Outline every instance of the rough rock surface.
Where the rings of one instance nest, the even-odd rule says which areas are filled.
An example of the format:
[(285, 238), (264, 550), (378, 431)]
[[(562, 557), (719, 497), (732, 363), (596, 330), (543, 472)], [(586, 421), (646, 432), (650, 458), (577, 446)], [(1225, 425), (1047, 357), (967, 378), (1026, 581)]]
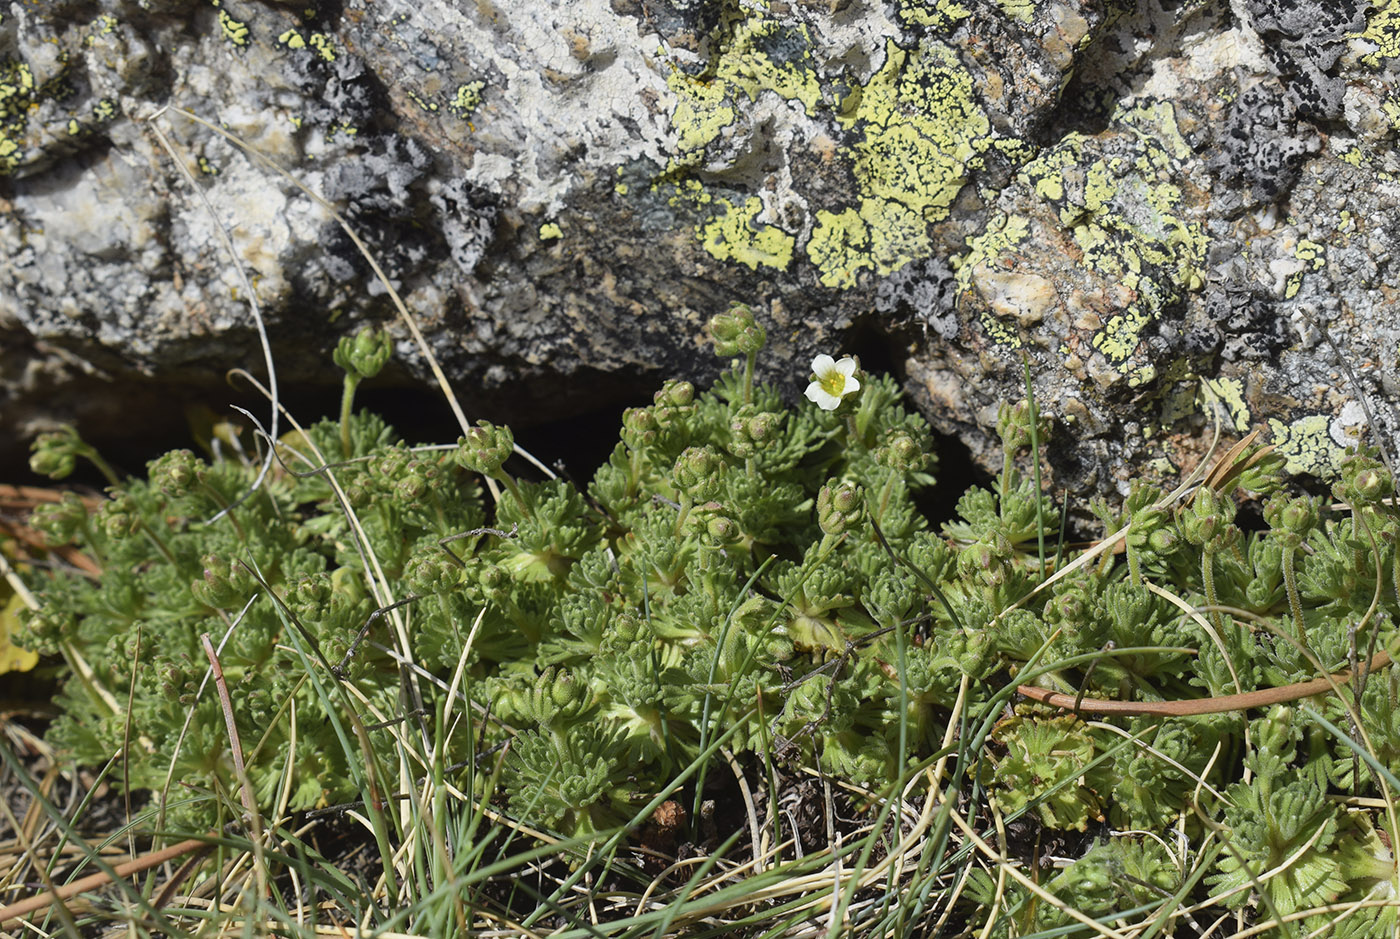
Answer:
[[(403, 382), (427, 373), (366, 263), (326, 210), (273, 168), (278, 165), (349, 217), (422, 323), (438, 358), (469, 400), (561, 415), (677, 375), (705, 380), (717, 364), (699, 349), (702, 321), (734, 300), (752, 302), (769, 328), (768, 375), (801, 390), (811, 355), (857, 341), (890, 357), (929, 416), (985, 459), (997, 402), (1022, 396), (1022, 360), (1030, 362), (1041, 406), (1056, 419), (1056, 484), (1082, 494), (1119, 490), (1141, 468), (1168, 475), (1198, 457), (1213, 414), (1234, 434), (1264, 423), (1296, 472), (1324, 474), (1364, 425), (1363, 394), (1391, 440), (1400, 331), (1390, 311), (1398, 276), (1400, 0), (1143, 0), (538, 0), (510, 3), (407, 0), (10, 0), (0, 5), (0, 450), (54, 417), (95, 421), (210, 386), (230, 366), (261, 367), (246, 291), (218, 236), (225, 225), (266, 317), (284, 376), (333, 382), (327, 351), (339, 333), (364, 320), (395, 324)], [(268, 159), (254, 159), (220, 129)]]

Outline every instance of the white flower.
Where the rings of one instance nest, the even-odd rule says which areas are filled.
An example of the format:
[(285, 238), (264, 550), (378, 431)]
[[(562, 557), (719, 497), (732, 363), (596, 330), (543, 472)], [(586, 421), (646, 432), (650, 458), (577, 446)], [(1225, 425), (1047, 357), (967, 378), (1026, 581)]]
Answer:
[(810, 383), (805, 393), (806, 397), (825, 410), (833, 410), (838, 407), (843, 397), (859, 390), (860, 382), (852, 376), (858, 365), (852, 357), (846, 356), (837, 361), (825, 353), (815, 356), (811, 368), (817, 379)]

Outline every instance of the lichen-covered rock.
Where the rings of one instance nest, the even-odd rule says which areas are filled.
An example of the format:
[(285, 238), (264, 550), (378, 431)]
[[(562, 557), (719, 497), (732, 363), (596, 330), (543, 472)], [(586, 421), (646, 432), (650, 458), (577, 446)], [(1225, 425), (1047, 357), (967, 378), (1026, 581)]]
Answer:
[(421, 322), (435, 354), (473, 408), (520, 419), (584, 409), (673, 375), (704, 381), (717, 365), (696, 351), (702, 320), (734, 300), (754, 303), (780, 355), (765, 357), (797, 395), (814, 352), (838, 352), (852, 337), (893, 357), (928, 416), (984, 457), (997, 403), (1020, 396), (1026, 360), (1042, 407), (1056, 421), (1056, 484), (1081, 493), (1121, 489), (1130, 473), (1169, 473), (1197, 459), (1214, 418), (1232, 435), (1266, 423), (1296, 472), (1325, 473), (1363, 426), (1362, 394), (1390, 433), (1390, 378), (1400, 340), (1388, 307), (1395, 289), (1400, 1), (1243, 0), (1230, 4), (1064, 0), (752, 0), (537, 0), (529, 5), (420, 0), (347, 0), (323, 5), (249, 0), (0, 1), (0, 385), (0, 450), (47, 419), (107, 417), (120, 397), (92, 392), (101, 381), (149, 390), (209, 388), (227, 367), (261, 368), (247, 285), (251, 284), (285, 375), (331, 382), (328, 349), (349, 324), (384, 320), (398, 339), (397, 381), (423, 380), (428, 371), (365, 259), (312, 190), (351, 223)]

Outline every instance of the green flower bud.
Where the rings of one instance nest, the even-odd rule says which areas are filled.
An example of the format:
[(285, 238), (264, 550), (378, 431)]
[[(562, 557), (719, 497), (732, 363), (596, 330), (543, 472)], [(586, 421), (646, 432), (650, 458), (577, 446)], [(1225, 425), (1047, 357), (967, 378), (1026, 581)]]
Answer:
[(346, 371), (347, 375), (356, 380), (371, 378), (378, 374), (391, 357), (393, 348), (392, 340), (388, 333), (366, 326), (352, 337), (346, 336), (339, 341), (333, 355), (336, 365)]
[(1164, 529), (1171, 518), (1167, 510), (1149, 505), (1132, 512), (1130, 518), (1130, 529), (1126, 537), (1126, 542), (1130, 548), (1140, 548), (1151, 545), (1153, 537)]
[(864, 493), (860, 485), (849, 483), (839, 483), (834, 481), (823, 486), (819, 492), (817, 502), (818, 525), (826, 535), (838, 536), (856, 526), (862, 520), (864, 509)]
[(1314, 500), (1304, 497), (1292, 499), (1275, 496), (1266, 504), (1264, 512), (1265, 520), (1273, 530), (1273, 534), (1280, 544), (1290, 548), (1296, 548), (1301, 545), (1307, 533), (1316, 526), (1318, 518), (1318, 511)]
[(711, 544), (721, 547), (725, 547), (737, 544), (743, 540), (744, 534), (738, 523), (732, 518), (722, 515), (716, 515), (709, 518), (706, 524), (706, 535)]
[(1341, 468), (1341, 481), (1333, 487), (1334, 494), (1342, 501), (1357, 505), (1374, 504), (1390, 496), (1394, 490), (1393, 480), (1384, 466), (1368, 452), (1359, 452), (1346, 457)]
[(1280, 517), (1281, 526), (1289, 531), (1300, 535), (1305, 534), (1317, 525), (1318, 518), (1318, 511), (1315, 503), (1312, 499), (1300, 498), (1291, 501), (1285, 508)]
[(645, 623), (631, 613), (623, 612), (613, 618), (609, 638), (623, 646), (628, 645), (644, 637), (650, 642), (650, 635)]
[(624, 411), (621, 438), (624, 444), (632, 451), (643, 451), (657, 439), (659, 426), (657, 419), (649, 408), (630, 408)]
[(1003, 585), (1009, 575), (1007, 562), (1014, 552), (1009, 540), (1001, 533), (992, 533), (985, 538), (969, 545), (959, 553), (957, 563), (958, 571), (965, 577), (978, 580), (984, 584), (993, 587)]
[(47, 545), (56, 546), (71, 543), (82, 529), (87, 518), (87, 511), (81, 500), (75, 493), (65, 491), (60, 502), (44, 504), (35, 508), (30, 517), (30, 526), (44, 535)]
[(373, 476), (391, 485), (405, 470), (410, 460), (410, 455), (404, 447), (396, 446), (388, 450), (369, 462), (369, 470)]
[(215, 554), (207, 554), (200, 559), (204, 569), (202, 580), (196, 581), (191, 585), (191, 590), (196, 599), (207, 606), (217, 609), (230, 609), (245, 603), (253, 594), (257, 585), (240, 564)]
[(285, 597), (285, 601), (290, 610), (305, 624), (317, 623), (323, 620), (329, 609), (332, 592), (332, 583), (329, 575), (322, 573), (300, 575), (290, 582)]
[(576, 722), (592, 707), (593, 695), (586, 681), (580, 680), (571, 674), (549, 666), (539, 676), (523, 703), (526, 715), (540, 725), (557, 727)]
[(662, 388), (655, 393), (654, 400), (656, 405), (666, 407), (686, 407), (693, 402), (695, 391), (694, 386), (690, 382), (668, 379), (663, 384)]
[(352, 509), (359, 510), (369, 505), (373, 497), (373, 490), (370, 482), (362, 477), (354, 480), (345, 486), (346, 499)]
[(728, 312), (714, 315), (707, 325), (714, 342), (716, 355), (722, 358), (731, 358), (756, 354), (766, 342), (766, 333), (757, 323), (750, 308), (741, 304), (734, 304)]
[(78, 623), (76, 615), (68, 610), (60, 609), (58, 603), (49, 603), (37, 610), (23, 609), (20, 614), (20, 628), (14, 639), (16, 645), (40, 655), (54, 655), (60, 652), (62, 643), (76, 634)]
[(95, 523), (111, 540), (121, 540), (139, 531), (142, 524), (135, 502), (128, 495), (122, 494), (113, 497), (101, 507), (95, 517)]
[(1031, 409), (1028, 401), (1023, 400), (1013, 405), (1001, 404), (998, 410), (997, 421), (997, 429), (1006, 452), (1015, 452), (1029, 446), (1031, 442)]
[(774, 412), (758, 411), (753, 405), (744, 405), (735, 413), (730, 422), (730, 437), (725, 446), (728, 451), (741, 458), (746, 458), (756, 455), (760, 449), (774, 444), (786, 416), (786, 412)]
[(875, 455), (880, 462), (903, 474), (921, 471), (928, 462), (928, 456), (924, 445), (907, 431), (898, 429), (890, 431), (882, 447), (878, 448)]
[(410, 559), (405, 569), (404, 578), (413, 594), (423, 595), (448, 593), (460, 586), (463, 581), (464, 569), (456, 564), (451, 558), (441, 551), (435, 551), (418, 555)]
[(421, 499), (428, 489), (428, 482), (422, 475), (411, 473), (397, 481), (394, 488), (394, 493), (397, 500), (402, 503), (414, 503)]
[(180, 498), (189, 494), (198, 484), (203, 474), (204, 464), (189, 449), (181, 449), (166, 453), (148, 464), (148, 472), (150, 483), (169, 498)]
[(1173, 552), (1178, 544), (1178, 534), (1170, 528), (1162, 528), (1152, 532), (1148, 537), (1148, 547), (1159, 555), (1165, 555)]
[(673, 471), (673, 480), (678, 490), (686, 494), (695, 502), (703, 502), (713, 497), (718, 491), (721, 481), (721, 474), (724, 464), (722, 458), (711, 446), (687, 448), (678, 458)]
[(1281, 704), (1273, 706), (1266, 716), (1256, 724), (1254, 746), (1259, 750), (1277, 754), (1286, 754), (1290, 759), (1295, 750), (1295, 742), (1298, 738), (1296, 723), (1293, 719), (1293, 708)]
[(1217, 552), (1228, 546), (1237, 532), (1232, 526), (1237, 507), (1231, 498), (1219, 494), (1208, 486), (1201, 486), (1196, 490), (1196, 494), (1179, 519), (1181, 533), (1189, 543)]
[(1379, 469), (1368, 469), (1358, 474), (1353, 483), (1358, 502), (1375, 503), (1389, 496), (1393, 490), (1392, 482), (1388, 474)]
[(482, 563), (478, 573), (478, 580), (487, 598), (494, 600), (501, 600), (507, 598), (511, 583), (511, 579), (509, 573), (499, 565), (492, 563)]
[(83, 455), (87, 448), (73, 427), (65, 425), (57, 431), (40, 435), (31, 445), (31, 457), (29, 463), (31, 470), (38, 474), (58, 481), (71, 475), (75, 468), (78, 456)]
[(496, 477), (500, 472), (502, 466), (513, 451), (514, 443), (512, 434), (508, 427), (496, 426), (484, 421), (478, 421), (477, 426), (469, 430), (466, 436), (459, 438), (455, 459), (459, 465), (489, 477)]

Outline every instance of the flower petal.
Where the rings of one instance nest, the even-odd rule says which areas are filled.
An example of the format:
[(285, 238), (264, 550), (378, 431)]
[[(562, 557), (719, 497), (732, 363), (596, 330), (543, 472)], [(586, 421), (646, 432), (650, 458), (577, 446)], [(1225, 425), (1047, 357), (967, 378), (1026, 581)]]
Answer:
[(820, 378), (831, 371), (836, 367), (836, 363), (830, 355), (824, 354), (819, 354), (812, 359), (811, 370)]
[(855, 361), (851, 356), (846, 356), (834, 363), (834, 368), (842, 374), (848, 377), (852, 376), (857, 366)]
[(834, 410), (840, 403), (841, 399), (826, 392), (819, 381), (813, 381), (804, 392), (807, 398), (824, 410)]
[(845, 382), (845, 386), (843, 391), (843, 395), (853, 393), (859, 390), (861, 386), (860, 382), (853, 377), (847, 375)]

